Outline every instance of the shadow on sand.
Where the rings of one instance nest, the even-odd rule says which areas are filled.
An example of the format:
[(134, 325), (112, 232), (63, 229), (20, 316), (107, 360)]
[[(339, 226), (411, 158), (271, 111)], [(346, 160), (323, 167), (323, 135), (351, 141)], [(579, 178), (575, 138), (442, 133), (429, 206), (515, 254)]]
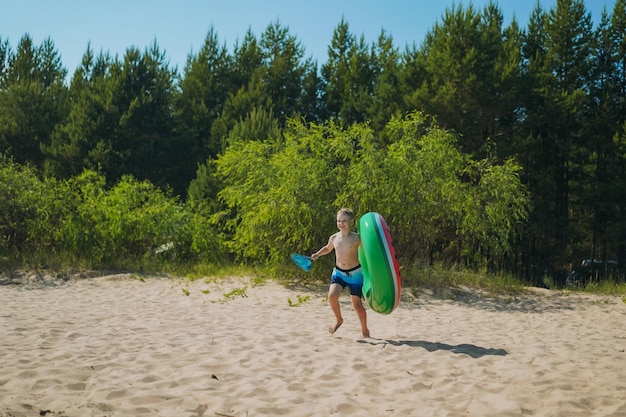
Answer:
[(504, 356), (509, 355), (507, 351), (503, 349), (486, 348), (470, 344), (451, 345), (438, 342), (432, 342), (417, 340), (395, 340), (373, 339), (367, 340), (358, 340), (359, 343), (368, 343), (374, 345), (383, 345), (384, 348), (388, 345), (397, 346), (404, 346), (419, 347), (427, 350), (431, 352), (442, 350), (449, 351), (456, 354), (465, 354), (476, 359), (487, 355), (500, 356)]

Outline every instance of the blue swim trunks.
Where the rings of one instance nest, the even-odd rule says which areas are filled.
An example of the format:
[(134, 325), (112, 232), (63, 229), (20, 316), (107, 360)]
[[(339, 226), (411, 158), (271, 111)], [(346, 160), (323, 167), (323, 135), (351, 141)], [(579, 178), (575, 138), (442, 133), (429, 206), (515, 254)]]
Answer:
[(348, 270), (341, 269), (340, 267), (335, 267), (332, 272), (331, 279), (331, 284), (335, 283), (339, 284), (343, 288), (348, 287), (351, 295), (362, 297), (363, 277), (362, 267), (360, 265), (356, 267)]

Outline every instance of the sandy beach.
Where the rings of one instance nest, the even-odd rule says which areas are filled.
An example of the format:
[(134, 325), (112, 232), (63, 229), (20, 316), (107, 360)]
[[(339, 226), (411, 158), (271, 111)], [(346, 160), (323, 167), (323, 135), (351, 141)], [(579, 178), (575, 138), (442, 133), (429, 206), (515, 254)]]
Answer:
[(387, 316), (367, 310), (371, 338), (363, 339), (346, 291), (341, 298), (345, 323), (333, 336), (327, 332), (334, 319), (326, 301), (326, 286), (286, 287), (275, 282), (240, 278), (195, 280), (120, 274), (89, 278), (0, 285), (0, 416), (96, 416), (100, 417), (137, 416), (457, 416), (626, 416), (626, 303), (618, 296), (593, 296), (560, 291), (535, 290), (526, 295), (496, 298), (472, 293), (438, 296), (426, 291), (405, 295), (399, 308)]

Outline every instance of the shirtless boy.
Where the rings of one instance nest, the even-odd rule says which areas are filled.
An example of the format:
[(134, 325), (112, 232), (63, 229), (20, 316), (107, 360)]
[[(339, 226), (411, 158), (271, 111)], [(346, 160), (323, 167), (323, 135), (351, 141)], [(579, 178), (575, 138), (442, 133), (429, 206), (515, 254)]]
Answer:
[(347, 286), (350, 292), (352, 305), (360, 321), (363, 337), (370, 337), (367, 321), (366, 311), (362, 302), (363, 273), (358, 258), (358, 248), (361, 243), (359, 235), (351, 229), (354, 224), (354, 212), (348, 208), (341, 208), (337, 214), (337, 227), (339, 231), (330, 236), (327, 244), (310, 256), (314, 260), (335, 250), (336, 266), (332, 272), (328, 295), (330, 307), (336, 318), (336, 323), (328, 329), (332, 335), (343, 323), (339, 300), (339, 296), (343, 290)]

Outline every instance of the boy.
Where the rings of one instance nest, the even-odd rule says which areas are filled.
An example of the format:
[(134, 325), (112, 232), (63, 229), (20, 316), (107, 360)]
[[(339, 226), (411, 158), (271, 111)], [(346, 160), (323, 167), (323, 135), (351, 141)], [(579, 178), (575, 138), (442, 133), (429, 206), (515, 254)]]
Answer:
[(350, 209), (344, 207), (337, 212), (337, 227), (339, 231), (329, 237), (328, 243), (310, 256), (314, 260), (335, 250), (336, 266), (332, 272), (328, 295), (330, 307), (336, 318), (336, 323), (328, 329), (332, 335), (343, 323), (339, 300), (339, 296), (345, 287), (349, 288), (353, 307), (360, 321), (363, 337), (369, 338), (370, 334), (367, 324), (366, 311), (362, 303), (363, 274), (358, 257), (358, 247), (362, 244), (359, 235), (351, 230), (354, 223), (354, 212)]

